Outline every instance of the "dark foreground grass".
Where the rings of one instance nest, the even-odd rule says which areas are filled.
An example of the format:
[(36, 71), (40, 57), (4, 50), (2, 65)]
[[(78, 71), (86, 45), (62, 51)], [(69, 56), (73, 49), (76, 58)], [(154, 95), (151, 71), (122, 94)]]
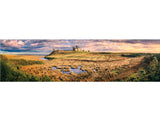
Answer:
[(19, 64), (13, 64), (12, 61), (8, 60), (5, 56), (1, 55), (0, 58), (0, 72), (1, 76), (0, 81), (24, 81), (22, 82), (29, 81), (52, 81), (52, 79), (51, 79), (47, 76), (46, 75), (39, 77), (41, 76), (34, 76), (21, 70), (20, 67), (21, 64), (26, 65), (36, 63), (37, 65), (37, 62), (29, 61), (30, 62), (26, 61), (24, 63), (24, 60), (20, 60), (20, 62), (17, 62), (18, 60), (15, 61)]
[(153, 54), (151, 57), (144, 59), (143, 64), (142, 62), (143, 66), (144, 67), (140, 68), (139, 69), (137, 72), (133, 73), (129, 76), (128, 76), (127, 80), (130, 81), (160, 81), (160, 54)]

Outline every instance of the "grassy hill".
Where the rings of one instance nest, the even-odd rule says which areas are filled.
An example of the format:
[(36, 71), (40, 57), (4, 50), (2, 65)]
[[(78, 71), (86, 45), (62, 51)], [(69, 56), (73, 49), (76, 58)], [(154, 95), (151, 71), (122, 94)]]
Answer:
[(81, 51), (77, 52), (73, 51), (52, 51), (49, 55), (45, 56), (45, 58), (50, 59), (69, 59), (67, 60), (71, 59), (78, 60), (83, 60), (98, 61), (108, 61), (123, 60), (127, 58), (134, 57), (139, 57), (145, 55), (149, 55), (151, 54), (139, 53), (119, 53), (103, 52), (85, 52)]
[(78, 51), (80, 52), (72, 51), (62, 51), (58, 50), (60, 51), (52, 51), (49, 55), (45, 56), (45, 58), (50, 59), (79, 59), (86, 58), (86, 60), (89, 53), (90, 55), (90, 52), (86, 52)]

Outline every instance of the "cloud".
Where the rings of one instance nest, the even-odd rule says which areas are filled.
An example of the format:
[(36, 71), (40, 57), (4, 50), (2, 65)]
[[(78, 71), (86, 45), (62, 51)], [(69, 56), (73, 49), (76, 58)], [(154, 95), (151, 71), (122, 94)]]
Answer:
[(3, 40), (2, 44), (7, 47), (12, 47), (19, 48), (23, 46), (24, 46), (24, 42), (20, 40)]
[(93, 51), (113, 52), (141, 52), (156, 53), (160, 53), (160, 40), (96, 40), (78, 40), (74, 39), (76, 40), (0, 40), (0, 49), (1, 51), (12, 52), (30, 52), (35, 53), (33, 52), (40, 53), (42, 52), (48, 54), (51, 52), (53, 48), (57, 50), (72, 50), (72, 47), (76, 45), (78, 45), (81, 49)]
[(39, 45), (39, 43), (33, 43), (32, 45), (31, 43), (31, 48), (33, 46), (34, 47)]

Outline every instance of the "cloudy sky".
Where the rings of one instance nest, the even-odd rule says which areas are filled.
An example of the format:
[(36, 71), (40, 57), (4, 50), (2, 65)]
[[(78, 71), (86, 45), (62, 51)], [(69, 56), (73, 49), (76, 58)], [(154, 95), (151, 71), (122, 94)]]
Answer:
[(66, 39), (62, 40), (24, 40), (22, 39), (14, 40), (8, 39), (10, 40), (0, 40), (0, 50), (1, 54), (34, 54), (45, 55), (49, 54), (52, 50), (53, 48), (57, 50), (72, 50), (72, 47), (76, 45), (78, 45), (81, 49), (86, 50), (95, 51), (100, 52), (98, 51), (109, 52), (135, 52), (154, 53), (160, 53), (160, 40), (130, 40), (132, 39), (126, 40), (102, 40), (103, 39), (99, 40), (78, 40), (74, 39), (70, 40)]

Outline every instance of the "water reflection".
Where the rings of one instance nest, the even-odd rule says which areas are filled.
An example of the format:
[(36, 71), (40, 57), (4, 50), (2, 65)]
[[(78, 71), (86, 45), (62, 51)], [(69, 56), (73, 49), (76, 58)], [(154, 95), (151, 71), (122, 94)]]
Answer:
[(56, 70), (58, 68), (54, 67), (53, 66), (53, 70)]
[(85, 71), (81, 70), (81, 67), (83, 66), (78, 66), (78, 68), (70, 68), (72, 67), (69, 68), (70, 72), (66, 72), (62, 70), (62, 73), (68, 74), (72, 72), (78, 74), (84, 73), (88, 71)]
[(39, 58), (42, 60), (47, 60), (49, 59), (43, 58)]
[[(83, 66), (78, 66), (78, 68), (73, 68), (69, 67), (68, 71), (64, 71), (66, 70), (64, 69), (60, 71), (65, 74), (70, 74), (72, 72), (78, 74), (84, 73), (88, 71), (85, 71), (81, 70), (81, 67)], [(59, 69), (56, 67), (51, 68), (54, 70), (55, 70)], [(63, 66), (58, 66), (61, 68)]]

